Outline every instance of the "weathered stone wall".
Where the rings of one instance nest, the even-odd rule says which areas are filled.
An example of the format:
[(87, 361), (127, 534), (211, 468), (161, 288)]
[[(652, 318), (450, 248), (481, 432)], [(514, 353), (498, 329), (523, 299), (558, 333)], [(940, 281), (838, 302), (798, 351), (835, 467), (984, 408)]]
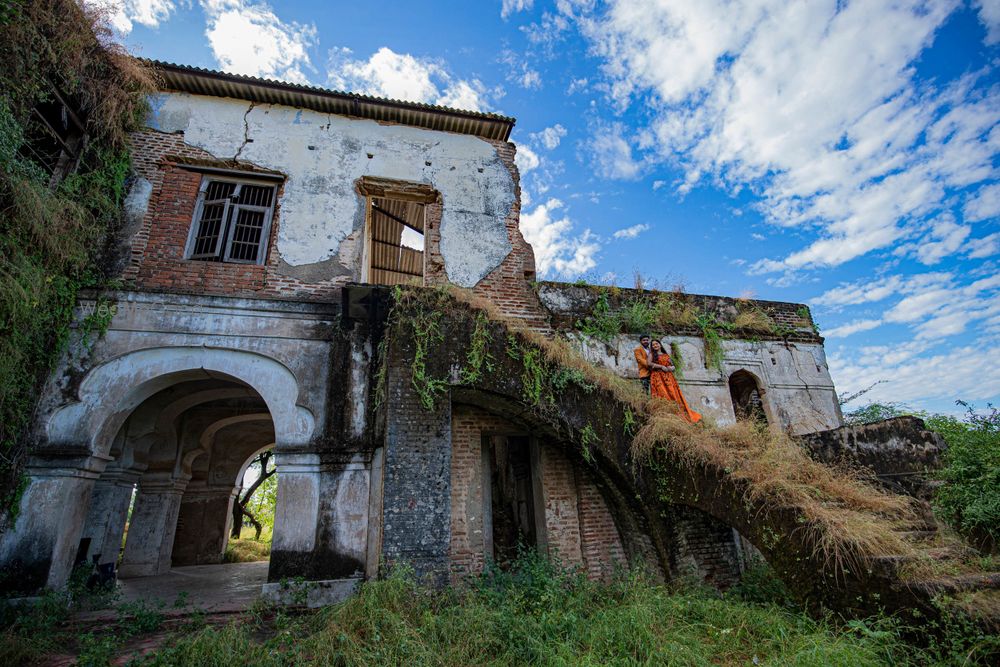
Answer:
[[(769, 421), (779, 424), (793, 433), (806, 433), (840, 427), (842, 418), (834, 385), (830, 375), (821, 338), (812, 331), (811, 322), (803, 320), (798, 304), (758, 301), (753, 303), (783, 328), (781, 336), (757, 331), (736, 331), (722, 341), (724, 355), (721, 368), (709, 368), (705, 358), (705, 345), (699, 329), (693, 326), (672, 326), (666, 331), (635, 332), (618, 336), (608, 343), (589, 339), (578, 332), (578, 324), (590, 314), (599, 296), (595, 289), (562, 283), (542, 283), (539, 287), (540, 299), (549, 311), (553, 328), (575, 341), (581, 354), (593, 363), (601, 365), (624, 377), (638, 378), (633, 353), (639, 334), (650, 333), (667, 347), (675, 342), (681, 351), (678, 380), (691, 407), (721, 425), (734, 423), (735, 413), (728, 382), (731, 375), (742, 370), (750, 373), (758, 383), (765, 412)], [(721, 321), (732, 321), (737, 313), (737, 299), (696, 295), (680, 295), (696, 308), (713, 314)], [(616, 290), (615, 306), (636, 298), (654, 299), (657, 294), (635, 290)]]
[[(373, 176), (429, 185), (439, 193), (438, 201), (425, 204), (426, 241), (425, 272), (427, 284), (447, 282), (475, 289), (495, 302), (510, 316), (528, 319), (535, 329), (547, 326), (529, 282), (534, 279), (534, 254), (519, 232), (519, 187), (512, 143), (349, 118), (275, 105), (257, 105), (236, 100), (166, 92), (153, 97), (148, 129), (133, 135), (134, 163), (138, 176), (129, 199), (129, 220), (142, 220), (127, 227), (130, 258), (122, 274), (141, 288), (207, 294), (325, 300), (335, 296), (336, 287), (361, 279), (365, 232), (365, 198), (357, 191), (360, 178)], [(286, 177), (278, 193), (267, 254), (263, 265), (234, 264), (183, 259), (202, 174), (188, 168), (195, 165), (276, 172)]]
[(946, 447), (944, 440), (938, 433), (928, 430), (921, 419), (910, 416), (903, 416), (863, 425), (849, 425), (830, 430), (802, 435), (799, 439), (815, 459), (825, 463), (846, 465), (852, 468), (864, 468), (874, 473), (880, 482), (894, 492), (910, 494), (920, 498), (929, 499), (934, 485), (929, 479), (941, 465), (941, 456)]

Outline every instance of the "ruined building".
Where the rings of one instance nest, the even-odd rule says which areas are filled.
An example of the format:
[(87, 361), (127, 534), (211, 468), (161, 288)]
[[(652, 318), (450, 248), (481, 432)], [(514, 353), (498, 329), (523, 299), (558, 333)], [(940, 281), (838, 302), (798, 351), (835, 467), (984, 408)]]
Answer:
[[(266, 448), (275, 449), (279, 483), (267, 592), (279, 596), (282, 578), (304, 577), (313, 604), (338, 598), (391, 562), (405, 561), (436, 582), (454, 581), (512, 553), (518, 542), (536, 546), (599, 579), (618, 567), (643, 563), (662, 579), (690, 572), (722, 586), (737, 577), (748, 551), (743, 536), (762, 548), (752, 508), (735, 501), (683, 500), (664, 508), (647, 498), (624, 455), (591, 457), (558, 422), (542, 423), (509, 381), (528, 361), (495, 348), (496, 372), (463, 381), (458, 368), (477, 330), (438, 338), (416, 329), (388, 338), (385, 321), (393, 284), (454, 285), (470, 290), (526, 329), (569, 336), (590, 360), (632, 377), (634, 336), (588, 339), (576, 329), (596, 308), (657, 295), (536, 281), (534, 254), (518, 229), (520, 199), (511, 118), (336, 92), (156, 62), (162, 80), (143, 130), (132, 136), (133, 166), (118, 268), (120, 290), (83, 299), (79, 317), (107, 308), (114, 315), (102, 336), (80, 337), (47, 382), (30, 436), (33, 453), (16, 523), (0, 535), (0, 563), (8, 590), (64, 586), (76, 561), (116, 562), (134, 488), (136, 493), (119, 576), (153, 576), (175, 566), (221, 562), (230, 530), (232, 504), (249, 461)], [(666, 338), (682, 357), (682, 386), (693, 407), (721, 425), (750, 415), (799, 434), (838, 429), (842, 420), (820, 339), (801, 305), (709, 297), (685, 297), (723, 322), (751, 307), (766, 313), (776, 328), (755, 333), (734, 328), (710, 360), (701, 328), (682, 318)], [(606, 451), (623, 438), (620, 416), (599, 395), (581, 395), (559, 408), (567, 421), (579, 416)], [(448, 382), (430, 399), (412, 377), (415, 359)]]

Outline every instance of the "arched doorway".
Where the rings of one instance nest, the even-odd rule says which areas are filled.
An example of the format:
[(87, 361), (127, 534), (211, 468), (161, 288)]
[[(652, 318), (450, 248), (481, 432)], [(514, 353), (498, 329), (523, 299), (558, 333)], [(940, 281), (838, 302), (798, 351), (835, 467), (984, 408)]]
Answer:
[(735, 416), (738, 421), (750, 421), (766, 425), (768, 421), (767, 410), (763, 397), (763, 392), (756, 377), (748, 371), (738, 370), (729, 377), (729, 387)]
[[(27, 467), (28, 485), (21, 497), (17, 522), (0, 536), (0, 565), (5, 590), (29, 592), (66, 586), (75, 563), (115, 564), (121, 553), (121, 575), (135, 577), (161, 573), (171, 567), (178, 527), (197, 526), (199, 545), (181, 539), (189, 554), (177, 551), (178, 559), (219, 559), (226, 543), (229, 506), (240, 467), (251, 453), (272, 442), (278, 451), (308, 444), (315, 424), (311, 411), (297, 405), (298, 382), (287, 366), (265, 355), (232, 348), (182, 347), (147, 348), (112, 357), (89, 370), (70, 390), (52, 394), (61, 401), (42, 404), (37, 429), (40, 441)], [(127, 520), (129, 529), (124, 550), (120, 547)], [(275, 539), (295, 540), (297, 535), (286, 536), (279, 532)], [(311, 468), (298, 474), (310, 476)]]
[[(237, 479), (248, 456), (274, 443), (274, 423), (264, 401), (254, 389), (235, 379), (209, 378), (181, 382), (161, 390), (144, 400), (124, 421), (115, 440), (114, 459), (95, 484), (90, 510), (83, 528), (76, 561), (87, 560), (108, 571), (120, 562), (119, 573), (123, 579), (165, 574), (173, 566), (222, 563), (230, 528), (231, 505), (238, 490)], [(136, 487), (130, 513), (128, 503), (133, 491), (127, 485), (132, 479)], [(124, 534), (124, 549), (119, 553)]]

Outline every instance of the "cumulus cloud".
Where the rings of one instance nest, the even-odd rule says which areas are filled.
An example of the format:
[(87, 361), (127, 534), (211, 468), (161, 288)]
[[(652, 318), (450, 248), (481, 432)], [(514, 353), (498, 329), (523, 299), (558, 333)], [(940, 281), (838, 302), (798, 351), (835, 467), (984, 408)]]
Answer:
[(857, 320), (844, 325), (832, 328), (823, 332), (824, 336), (829, 339), (846, 337), (859, 332), (870, 330), (876, 328), (882, 324), (881, 319), (866, 319), (864, 320)]
[(1000, 274), (994, 273), (980, 279), (946, 272), (936, 272), (907, 276), (893, 275), (875, 280), (864, 280), (840, 285), (811, 301), (814, 305), (831, 307), (834, 311), (844, 307), (892, 301), (881, 306), (882, 317), (876, 321), (871, 319), (851, 323), (827, 332), (828, 337), (841, 337), (885, 323), (905, 326), (914, 334), (915, 340), (937, 340), (962, 333), (970, 327), (984, 326), (988, 328), (1000, 319)]
[(508, 67), (505, 76), (507, 81), (526, 89), (540, 89), (542, 86), (542, 79), (540, 73), (531, 67), (527, 59), (521, 56), (509, 49), (504, 49), (497, 60)]
[(206, 15), (206, 37), (220, 68), (233, 73), (280, 79), (296, 83), (309, 82), (304, 70), (311, 70), (312, 66), (308, 53), (317, 43), (316, 25), (282, 21), (266, 3), (249, 0), (200, 0)]
[(556, 125), (546, 128), (539, 132), (531, 134), (531, 138), (542, 145), (548, 150), (552, 150), (558, 147), (561, 141), (567, 134), (566, 128), (557, 123)]
[(515, 157), (515, 162), (521, 175), (523, 176), (540, 166), (541, 161), (538, 155), (526, 145), (519, 145)]
[(966, 246), (967, 256), (972, 259), (979, 259), (991, 257), (1000, 253), (1000, 231), (983, 237), (970, 240)]
[(843, 393), (856, 392), (869, 386), (876, 380), (886, 380), (864, 395), (866, 401), (904, 403), (937, 400), (953, 402), (957, 396), (968, 401), (990, 400), (1000, 393), (1000, 373), (983, 373), (983, 369), (994, 367), (1000, 345), (971, 346), (943, 349), (918, 341), (895, 346), (879, 346), (862, 348), (859, 353), (836, 353), (828, 355), (830, 369), (837, 382), (838, 390)]
[(148, 27), (155, 28), (168, 19), (177, 7), (177, 2), (173, 0), (88, 0), (86, 4), (107, 12), (108, 17), (114, 29), (123, 34), (127, 34), (133, 30), (135, 23)]
[(589, 147), (595, 169), (605, 177), (615, 179), (630, 180), (638, 178), (642, 173), (644, 165), (633, 157), (632, 148), (624, 136), (625, 128), (620, 122), (598, 128), (591, 140)]
[(650, 225), (640, 223), (629, 227), (617, 230), (613, 234), (614, 239), (633, 239), (639, 236), (641, 233), (650, 229)]
[[(753, 269), (758, 273), (834, 266), (920, 237), (931, 221), (949, 208), (957, 192), (973, 196), (996, 176), (994, 162), (1000, 140), (1000, 88), (976, 85), (987, 73), (975, 71), (947, 84), (917, 80), (914, 65), (959, 3), (955, 0), (903, 0), (895, 3), (822, 1), (803, 3), (768, 0), (735, 3), (724, 0), (704, 0), (666, 3), (655, 0), (612, 0), (596, 12), (572, 14), (595, 52), (604, 59), (610, 99), (622, 111), (638, 101), (651, 113), (645, 146), (629, 145), (620, 134), (597, 139), (627, 169), (607, 169), (620, 175), (639, 174), (641, 162), (654, 160), (679, 165), (687, 174), (676, 187), (682, 193), (707, 179), (733, 190), (752, 185), (769, 223), (817, 231), (820, 238), (786, 255), (757, 262)], [(927, 240), (936, 245), (918, 258), (931, 264), (959, 247), (966, 230), (950, 228)], [(632, 158), (632, 148), (642, 148), (642, 157)], [(991, 15), (984, 1), (979, 17)]]
[(382, 47), (367, 59), (355, 59), (350, 49), (342, 48), (330, 50), (327, 71), (327, 84), (337, 89), (390, 98), (478, 111), (486, 106), (487, 90), (478, 79), (467, 80), (455, 78), (441, 61), (429, 58), (421, 58), (408, 54), (397, 53), (387, 47)]
[(975, 195), (975, 196), (967, 201), (963, 209), (964, 219), (971, 222), (980, 221), (1000, 217), (1000, 184), (994, 184), (981, 188)]
[(512, 14), (531, 9), (533, 5), (533, 0), (502, 0), (501, 17), (505, 19), (512, 15)]
[(1000, 42), (1000, 0), (976, 0), (972, 3), (978, 13), (978, 17), (980, 21), (986, 29), (987, 33), (985, 40), (985, 44), (995, 44)]
[(522, 213), (520, 221), (520, 230), (527, 241), (532, 245), (535, 255), (538, 272), (541, 277), (553, 276), (570, 277), (577, 276), (595, 267), (597, 262), (597, 254), (601, 246), (596, 238), (588, 228), (581, 233), (575, 230), (573, 221), (566, 215), (560, 217), (563, 204), (559, 199), (551, 198), (527, 213)]

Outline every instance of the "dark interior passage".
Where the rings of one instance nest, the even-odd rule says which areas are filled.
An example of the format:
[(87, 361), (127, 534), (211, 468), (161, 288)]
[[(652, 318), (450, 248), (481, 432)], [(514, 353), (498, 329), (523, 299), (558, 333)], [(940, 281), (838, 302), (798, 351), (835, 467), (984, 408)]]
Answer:
[(519, 548), (534, 548), (537, 544), (534, 500), (533, 496), (529, 439), (524, 436), (498, 436), (492, 438), (491, 459), (491, 493), (493, 556), (496, 563), (503, 566), (515, 559)]

